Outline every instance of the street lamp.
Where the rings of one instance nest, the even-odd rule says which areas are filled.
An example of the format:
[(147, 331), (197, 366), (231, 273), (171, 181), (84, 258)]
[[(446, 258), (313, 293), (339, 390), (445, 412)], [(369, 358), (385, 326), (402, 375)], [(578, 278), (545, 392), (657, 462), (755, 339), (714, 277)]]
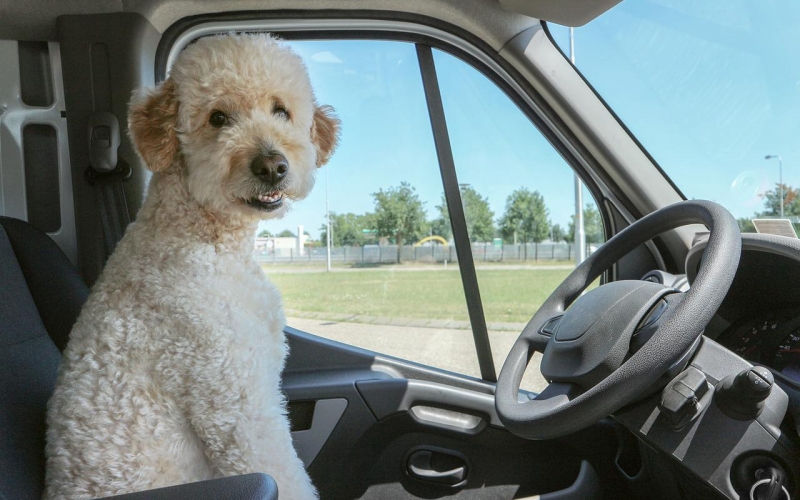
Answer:
[[(574, 174), (574, 190), (575, 208), (574, 231), (574, 244), (576, 248), (576, 266), (581, 264), (586, 258), (586, 240), (584, 224), (582, 192), (583, 190), (582, 182), (576, 171)], [(574, 31), (572, 27), (569, 28), (570, 54), (570, 61), (575, 65), (574, 37)]]
[(764, 160), (777, 159), (779, 162), (779, 188), (780, 210), (780, 217), (783, 218), (784, 216), (784, 198), (782, 176), (782, 159), (780, 155), (766, 155)]
[(326, 252), (327, 256), (326, 261), (327, 265), (326, 266), (327, 272), (331, 272), (331, 228), (329, 206), (329, 177), (328, 172), (330, 168), (325, 168), (326, 176), (326, 186), (325, 190), (326, 202), (326, 248), (327, 248)]

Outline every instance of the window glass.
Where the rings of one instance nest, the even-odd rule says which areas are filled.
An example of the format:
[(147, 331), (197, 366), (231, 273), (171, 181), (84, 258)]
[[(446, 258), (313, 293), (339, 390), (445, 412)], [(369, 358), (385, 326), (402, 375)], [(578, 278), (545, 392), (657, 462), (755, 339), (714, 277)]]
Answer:
[[(793, 0), (756, 1), (702, 0), (652, 0), (643, 2), (622, 2), (585, 26), (574, 29), (575, 61), (581, 72), (688, 198), (710, 199), (722, 204), (739, 219), (741, 230), (752, 231), (751, 218), (783, 217), (800, 224), (800, 88), (800, 3)], [(569, 55), (569, 28), (550, 24), (549, 28), (559, 46)]]
[[(329, 163), (318, 172), (317, 185), (307, 199), (299, 203), (284, 219), (261, 224), (256, 252), (268, 276), (281, 290), (289, 326), (338, 341), (460, 373), (481, 377), (454, 247), (442, 234), (450, 230), (435, 222), (443, 190), (414, 44), (382, 41), (305, 41), (289, 43), (307, 63), (318, 102), (332, 105), (343, 123), (340, 145)], [(327, 272), (326, 205), (331, 214), (331, 272)]]
[[(575, 267), (574, 225), (575, 203), (575, 177), (572, 169), (514, 103), (491, 81), (468, 64), (446, 53), (434, 50), (434, 58), (464, 207), (495, 364), (499, 372), (509, 350), (524, 326), (542, 303)], [(604, 241), (603, 227), (597, 205), (584, 187), (584, 222), (588, 251), (592, 251)], [(532, 360), (522, 384), (523, 388), (539, 391), (547, 385), (538, 372), (539, 354)]]

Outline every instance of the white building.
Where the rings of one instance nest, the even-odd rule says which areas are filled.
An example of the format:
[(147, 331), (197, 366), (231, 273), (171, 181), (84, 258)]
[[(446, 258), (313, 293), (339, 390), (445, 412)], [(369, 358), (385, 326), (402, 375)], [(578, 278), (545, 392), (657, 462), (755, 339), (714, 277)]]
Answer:
[(301, 237), (257, 237), (255, 241), (255, 250), (256, 254), (265, 255), (275, 254), (279, 256), (288, 256), (292, 254), (296, 256), (301, 256), (306, 254), (305, 245), (308, 235), (304, 234), (302, 225), (298, 227), (298, 233)]

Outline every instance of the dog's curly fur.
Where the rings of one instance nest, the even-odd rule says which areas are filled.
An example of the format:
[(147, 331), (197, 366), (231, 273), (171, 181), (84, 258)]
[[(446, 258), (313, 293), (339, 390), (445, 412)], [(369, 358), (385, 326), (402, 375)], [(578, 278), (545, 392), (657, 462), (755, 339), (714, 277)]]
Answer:
[[(317, 105), (305, 67), (297, 55), (269, 35), (227, 35), (203, 38), (186, 48), (177, 60), (167, 81), (132, 100), (128, 130), (138, 151), (153, 173), (144, 205), (110, 259), (73, 329), (48, 409), (46, 499), (92, 498), (250, 472), (265, 472), (277, 479), (281, 500), (316, 498), (316, 492), (292, 445), (279, 378), (287, 352), (280, 295), (253, 259), (253, 242), (258, 220), (283, 216), (291, 202), (304, 198), (313, 186), (315, 171), (327, 161), (337, 143), (339, 124), (330, 107)], [(265, 151), (281, 152), (289, 163), (289, 171), (280, 184), (265, 185), (251, 170), (252, 159)], [(282, 205), (263, 208), (247, 202), (269, 193), (283, 195)], [(229, 117), (223, 126), (214, 126), (208, 118), (217, 110)]]

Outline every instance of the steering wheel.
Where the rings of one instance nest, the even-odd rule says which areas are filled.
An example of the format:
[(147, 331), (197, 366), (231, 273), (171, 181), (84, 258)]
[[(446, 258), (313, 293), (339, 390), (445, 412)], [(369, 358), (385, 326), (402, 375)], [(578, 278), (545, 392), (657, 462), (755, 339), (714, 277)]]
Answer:
[[(530, 439), (550, 439), (578, 431), (609, 415), (643, 395), (675, 363), (686, 356), (724, 299), (735, 276), (741, 252), (741, 237), (737, 222), (723, 206), (707, 201), (684, 201), (662, 208), (640, 219), (606, 242), (563, 281), (530, 320), (513, 346), (501, 371), (497, 385), (495, 403), (500, 420), (513, 434)], [(686, 293), (658, 283), (628, 280), (608, 283), (581, 295), (592, 282), (627, 253), (665, 231), (693, 223), (703, 223), (711, 232), (696, 279)], [(519, 402), (519, 386), (533, 352), (542, 352), (541, 373), (551, 384), (533, 399)]]

